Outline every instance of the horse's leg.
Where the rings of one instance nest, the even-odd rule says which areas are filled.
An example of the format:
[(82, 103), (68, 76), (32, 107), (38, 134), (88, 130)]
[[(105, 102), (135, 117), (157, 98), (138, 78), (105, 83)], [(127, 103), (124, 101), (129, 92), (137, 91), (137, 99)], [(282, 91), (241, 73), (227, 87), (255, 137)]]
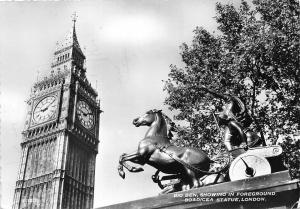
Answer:
[(123, 167), (125, 167), (128, 171), (133, 172), (139, 172), (143, 171), (143, 168), (139, 167), (137, 168), (126, 163), (126, 161), (130, 161), (136, 163), (138, 163), (142, 160), (139, 160), (140, 156), (137, 152), (133, 152), (132, 154), (127, 154), (125, 153), (120, 156), (118, 169), (119, 173), (119, 175), (123, 178), (125, 178), (125, 174), (123, 170)]
[(190, 189), (190, 185), (187, 183), (185, 184), (183, 184), (182, 187), (182, 191), (185, 191)]
[(186, 168), (185, 167), (186, 178), (188, 182), (189, 185), (190, 183), (191, 187), (192, 188), (196, 188), (200, 187), (200, 184), (196, 175), (195, 172), (190, 169)]
[(123, 164), (122, 159), (125, 154), (124, 152), (120, 157), (119, 159), (118, 172), (120, 176), (124, 179), (125, 177), (125, 173), (123, 169), (124, 165), (124, 162)]
[(126, 154), (124, 153), (120, 156), (119, 163), (119, 168), (122, 168), (122, 170), (124, 166), (127, 170), (131, 171), (135, 170), (135, 167), (134, 167), (130, 165), (125, 162), (124, 161), (124, 156), (126, 156)]
[(190, 189), (190, 183), (189, 178), (185, 173), (185, 172), (182, 173), (181, 182), (181, 189), (180, 187), (181, 191), (185, 191)]
[(152, 179), (154, 183), (158, 183), (159, 181), (159, 174), (160, 170), (157, 170), (153, 176), (152, 174)]
[(124, 167), (128, 169), (131, 172), (140, 172), (144, 170), (143, 168), (139, 167), (138, 168), (133, 166), (131, 166), (125, 162), (128, 161), (139, 164), (144, 165), (144, 164), (141, 159), (141, 157), (138, 152), (134, 152), (130, 154), (126, 154), (124, 155), (123, 153), (121, 161)]
[(160, 195), (170, 193), (181, 191), (183, 191), (183, 183), (181, 178), (180, 181), (178, 183), (165, 187), (161, 193), (158, 194)]
[(124, 157), (128, 154), (124, 153), (120, 156), (119, 161), (119, 168), (122, 168), (122, 170), (124, 166), (127, 170), (129, 170), (130, 171), (135, 169), (133, 168), (135, 167), (131, 166), (125, 162), (124, 161)]
[(175, 190), (174, 186), (168, 186), (162, 190), (159, 194), (160, 195), (166, 194), (169, 193), (176, 192), (176, 188)]

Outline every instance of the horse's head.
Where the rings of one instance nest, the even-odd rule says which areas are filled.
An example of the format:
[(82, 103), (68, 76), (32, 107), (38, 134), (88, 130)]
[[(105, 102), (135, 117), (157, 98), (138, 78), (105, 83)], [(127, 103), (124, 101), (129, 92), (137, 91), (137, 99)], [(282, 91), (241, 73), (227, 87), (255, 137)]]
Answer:
[(137, 127), (142, 126), (150, 126), (156, 119), (156, 114), (161, 114), (161, 111), (163, 110), (159, 110), (153, 109), (148, 111), (143, 115), (133, 120), (133, 124)]

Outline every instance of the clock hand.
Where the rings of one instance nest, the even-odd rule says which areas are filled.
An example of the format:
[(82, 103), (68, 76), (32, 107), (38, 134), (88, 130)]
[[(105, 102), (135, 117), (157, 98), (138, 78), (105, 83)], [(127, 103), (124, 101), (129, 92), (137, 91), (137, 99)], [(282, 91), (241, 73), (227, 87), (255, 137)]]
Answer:
[(85, 116), (92, 115), (94, 114), (92, 113), (88, 113), (84, 114)]
[(43, 112), (47, 109), (47, 106), (46, 108), (44, 104), (41, 108), (40, 106), (40, 111)]
[(43, 112), (47, 110), (55, 101), (54, 99), (50, 104), (46, 105), (48, 106), (46, 107), (42, 110)]
[(85, 116), (90, 115), (94, 114), (92, 113), (87, 112), (87, 113), (80, 109), (77, 109)]
[(57, 100), (55, 99), (54, 99), (49, 103), (47, 103), (41, 106), (40, 109), (43, 113), (44, 112)]
[(84, 113), (84, 116), (93, 115), (93, 113), (89, 112), (91, 113)]
[(87, 118), (85, 117), (89, 114), (84, 112), (85, 111), (79, 110), (80, 114), (81, 115), (83, 116), (81, 117)]

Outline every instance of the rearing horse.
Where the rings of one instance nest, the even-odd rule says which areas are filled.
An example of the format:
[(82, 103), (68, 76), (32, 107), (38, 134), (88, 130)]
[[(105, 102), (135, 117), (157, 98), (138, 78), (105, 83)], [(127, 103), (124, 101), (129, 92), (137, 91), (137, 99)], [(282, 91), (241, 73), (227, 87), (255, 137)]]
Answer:
[[(146, 133), (144, 138), (139, 142), (138, 149), (130, 155), (125, 153), (120, 156), (118, 171), (121, 177), (125, 179), (125, 173), (123, 170), (124, 167), (131, 172), (138, 172), (143, 171), (143, 168), (131, 166), (125, 162), (128, 161), (142, 165), (147, 164), (155, 168), (164, 173), (171, 174), (179, 174), (182, 178), (182, 186), (189, 186), (192, 188), (200, 187), (199, 180), (205, 173), (201, 172), (196, 172), (193, 168), (201, 169), (203, 171), (208, 171), (210, 166), (210, 160), (206, 154), (206, 153), (198, 149), (190, 147), (178, 147), (171, 144), (167, 134), (167, 126), (164, 118), (160, 110), (151, 110), (146, 112), (144, 115), (133, 120), (133, 124), (137, 127), (142, 126), (148, 126), (150, 127)], [(185, 165), (191, 165), (189, 166), (183, 166)]]

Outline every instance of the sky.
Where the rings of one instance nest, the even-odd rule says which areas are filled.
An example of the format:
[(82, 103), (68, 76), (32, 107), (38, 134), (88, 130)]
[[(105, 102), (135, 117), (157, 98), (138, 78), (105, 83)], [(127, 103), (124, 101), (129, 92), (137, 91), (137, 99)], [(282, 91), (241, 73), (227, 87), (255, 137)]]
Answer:
[[(87, 58), (86, 63), (88, 79), (97, 90), (101, 101), (102, 114), (100, 120), (99, 152), (96, 159), (96, 164), (94, 208), (157, 195), (160, 190), (157, 185), (152, 182), (151, 177), (156, 170), (145, 164), (145, 171), (140, 173), (132, 173), (126, 172), (126, 180), (120, 178), (117, 171), (118, 159), (121, 154), (136, 150), (138, 143), (143, 137), (148, 128), (144, 127), (137, 128), (131, 124), (133, 119), (151, 109), (162, 109), (168, 116), (173, 115), (163, 103), (167, 93), (163, 91), (164, 84), (162, 80), (167, 80), (171, 64), (182, 66), (179, 47), (183, 42), (190, 43), (193, 37), (193, 30), (199, 25), (211, 32), (216, 31), (215, 12), (216, 0), (101, 0), (96, 1), (6, 2), (0, 2), (0, 102), (1, 182), (1, 206), (6, 209), (12, 206), (14, 190), (19, 164), (22, 138), (21, 133), (24, 127), (26, 110), (25, 102), (29, 97), (32, 84), (45, 73), (50, 72), (50, 67), (57, 40), (61, 42), (72, 26), (71, 16), (76, 11), (78, 18), (76, 24), (77, 36), (81, 47)], [(240, 0), (232, 0), (235, 5)]]

